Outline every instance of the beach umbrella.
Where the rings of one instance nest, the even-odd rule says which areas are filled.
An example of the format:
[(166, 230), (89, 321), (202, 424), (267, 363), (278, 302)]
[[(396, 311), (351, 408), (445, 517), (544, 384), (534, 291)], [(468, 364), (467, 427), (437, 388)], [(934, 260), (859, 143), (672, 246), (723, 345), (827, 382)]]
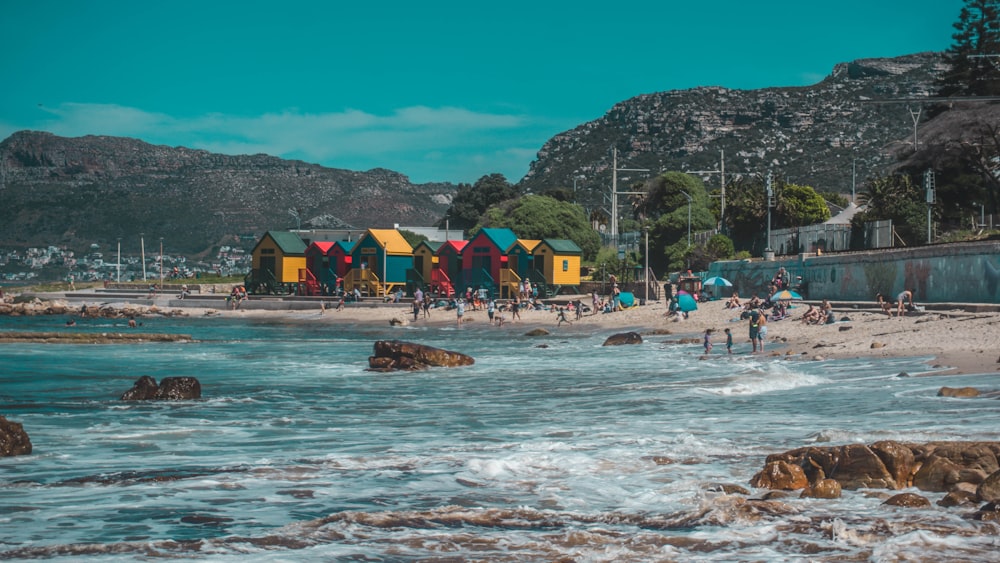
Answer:
[(771, 301), (779, 301), (802, 300), (802, 296), (796, 292), (789, 290), (782, 290), (777, 292), (771, 296)]
[(731, 287), (733, 284), (728, 280), (722, 277), (715, 276), (707, 279), (703, 282), (703, 285), (708, 286), (712, 286)]
[(697, 310), (697, 303), (691, 295), (685, 291), (678, 291), (678, 306), (681, 311), (686, 312)]

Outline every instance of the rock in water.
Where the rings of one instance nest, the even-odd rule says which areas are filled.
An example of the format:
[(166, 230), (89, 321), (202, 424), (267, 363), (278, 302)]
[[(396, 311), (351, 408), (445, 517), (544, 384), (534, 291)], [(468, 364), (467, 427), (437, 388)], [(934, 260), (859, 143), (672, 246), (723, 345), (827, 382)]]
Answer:
[(200, 382), (194, 377), (169, 377), (162, 379), (159, 386), (153, 377), (143, 375), (131, 388), (122, 395), (121, 400), (125, 401), (146, 400), (173, 400), (196, 399), (201, 398), (201, 391)]
[(635, 344), (641, 344), (643, 341), (641, 335), (635, 332), (629, 332), (625, 333), (621, 333), (615, 334), (607, 338), (603, 345), (604, 346), (626, 345)]
[(5, 457), (31, 454), (32, 450), (32, 445), (28, 436), (24, 430), (22, 424), (7, 420), (4, 416), (0, 415), (0, 457)]
[(121, 400), (125, 401), (146, 400), (150, 400), (154, 398), (158, 389), (155, 379), (150, 376), (141, 376), (134, 384), (132, 388), (127, 391), (121, 396)]
[(161, 380), (158, 389), (154, 398), (162, 400), (176, 400), (199, 399), (201, 396), (201, 390), (200, 383), (196, 378), (190, 377), (168, 377)]
[(394, 341), (376, 341), (374, 345), (374, 355), (369, 358), (369, 369), (375, 371), (414, 370), (425, 369), (429, 367), (452, 367), (470, 365), (474, 364), (474, 359), (470, 356), (460, 353), (408, 342)]

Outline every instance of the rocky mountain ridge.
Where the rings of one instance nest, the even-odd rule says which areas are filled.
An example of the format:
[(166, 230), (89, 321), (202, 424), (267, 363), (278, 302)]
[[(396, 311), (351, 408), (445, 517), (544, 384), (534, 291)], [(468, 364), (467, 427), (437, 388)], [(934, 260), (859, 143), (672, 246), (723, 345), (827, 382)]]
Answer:
[[(618, 147), (618, 168), (646, 168), (655, 171), (718, 171), (723, 150), (727, 182), (735, 175), (765, 174), (768, 170), (821, 191), (851, 192), (853, 166), (857, 164), (858, 180), (894, 164), (893, 147), (912, 139), (914, 126), (910, 110), (917, 111), (927, 104), (918, 100), (934, 95), (934, 80), (945, 66), (940, 53), (923, 53), (892, 58), (864, 59), (836, 65), (831, 74), (814, 86), (737, 90), (720, 87), (705, 87), (640, 95), (615, 105), (602, 117), (551, 138), (542, 148), (521, 185), (534, 192), (553, 186), (572, 186), (574, 176), (579, 182), (578, 199), (592, 207), (601, 206), (611, 183), (612, 147)], [(637, 179), (649, 174), (629, 172), (619, 173), (619, 183)], [(701, 174), (711, 188), (719, 186), (718, 174)]]
[(446, 211), (456, 187), (448, 183), (413, 185), (405, 175), (381, 168), (360, 173), (264, 155), (229, 156), (180, 147), (157, 146), (132, 138), (93, 136), (66, 138), (43, 132), (21, 131), (0, 142), (0, 195), (6, 204), (0, 210), (0, 246), (107, 244), (119, 237), (136, 241), (139, 234), (167, 239), (176, 251), (197, 254), (242, 234), (258, 235), (267, 230), (301, 227), (391, 227), (394, 223), (417, 226), (431, 225)]

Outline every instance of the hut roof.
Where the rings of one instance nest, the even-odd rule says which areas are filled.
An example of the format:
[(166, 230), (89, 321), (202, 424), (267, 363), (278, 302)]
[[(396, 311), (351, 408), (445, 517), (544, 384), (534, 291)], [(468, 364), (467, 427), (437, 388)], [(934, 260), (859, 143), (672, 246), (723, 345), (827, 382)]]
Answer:
[(351, 253), (356, 241), (336, 241), (334, 244), (335, 247), (339, 247), (345, 254)]
[[(284, 255), (303, 255), (306, 249), (306, 245), (299, 236), (295, 233), (287, 231), (269, 231), (264, 235), (271, 238), (282, 252)], [(264, 237), (260, 239), (263, 241)]]
[(479, 232), (486, 236), (495, 246), (503, 251), (505, 251), (518, 241), (517, 237), (511, 229), (505, 228), (484, 228)]
[(368, 232), (376, 241), (381, 246), (385, 247), (387, 254), (406, 255), (412, 255), (413, 249), (397, 229), (369, 229)]
[(423, 246), (428, 248), (432, 254), (437, 252), (440, 247), (446, 242), (442, 241), (437, 241), (421, 240), (414, 248), (414, 252), (416, 252), (417, 248)]
[(533, 251), (541, 241), (537, 239), (517, 239), (517, 241), (506, 250), (509, 252), (513, 249), (515, 245), (519, 245), (523, 248), (529, 253)]
[(334, 246), (334, 242), (324, 241), (315, 241), (317, 242), (312, 242), (306, 250), (307, 253), (314, 250), (318, 250), (320, 254), (325, 254)]
[(550, 247), (556, 254), (582, 254), (582, 250), (574, 241), (567, 239), (545, 239), (539, 244), (544, 244)]
[(436, 253), (439, 253), (446, 250), (446, 249), (450, 249), (457, 253), (461, 253), (461, 252), (468, 243), (468, 241), (464, 240), (449, 240), (444, 243), (437, 249)]

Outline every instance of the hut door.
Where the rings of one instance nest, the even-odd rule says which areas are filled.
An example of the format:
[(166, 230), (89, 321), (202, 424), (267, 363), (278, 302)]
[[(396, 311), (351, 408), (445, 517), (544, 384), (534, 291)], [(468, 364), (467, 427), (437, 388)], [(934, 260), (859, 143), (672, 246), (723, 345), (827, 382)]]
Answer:
[(276, 260), (274, 256), (264, 257), (263, 255), (260, 259), (260, 264), (261, 270), (276, 275)]

